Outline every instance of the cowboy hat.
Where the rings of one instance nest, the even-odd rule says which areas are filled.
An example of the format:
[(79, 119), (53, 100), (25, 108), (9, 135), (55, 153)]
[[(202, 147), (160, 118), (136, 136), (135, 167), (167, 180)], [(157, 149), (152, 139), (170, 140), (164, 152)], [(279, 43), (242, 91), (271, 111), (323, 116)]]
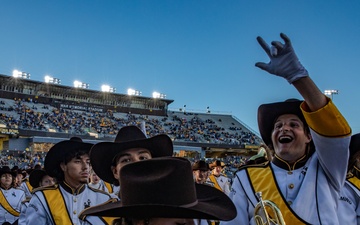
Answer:
[(143, 148), (147, 149), (151, 152), (151, 156), (153, 157), (172, 156), (173, 152), (173, 144), (171, 140), (168, 136), (163, 134), (148, 138), (146, 136), (137, 126), (125, 126), (119, 130), (114, 142), (103, 142), (95, 144), (92, 148), (90, 154), (90, 159), (92, 167), (95, 172), (100, 178), (106, 182), (111, 183), (116, 183), (117, 180), (114, 178), (113, 173), (111, 169), (113, 162), (114, 157), (120, 153), (128, 149), (135, 148)]
[(88, 215), (112, 217), (143, 218), (191, 218), (219, 220), (225, 221), (232, 220), (236, 215), (236, 209), (233, 203), (229, 197), (221, 191), (206, 185), (196, 184), (193, 180), (192, 170), (190, 162), (186, 158), (170, 157), (162, 157), (131, 163), (126, 165), (120, 169), (120, 197), (121, 201), (105, 204), (99, 207), (88, 208), (83, 215)]
[(208, 170), (210, 170), (208, 163), (207, 163), (203, 160), (199, 160), (195, 162), (194, 162), (192, 166), (192, 170), (210, 171)]
[(219, 160), (216, 160), (210, 164), (209, 165), (210, 169), (212, 169), (218, 166), (223, 167), (225, 167), (225, 163)]
[(69, 140), (67, 140), (59, 142), (52, 147), (50, 149), (47, 154), (45, 158), (44, 165), (45, 170), (49, 176), (54, 177), (58, 177), (60, 171), (61, 172), (62, 171), (60, 167), (61, 162), (63, 162), (66, 155), (70, 153), (77, 152), (81, 150), (87, 152), (89, 152), (93, 144), (87, 143), (82, 142), (82, 139), (78, 137), (73, 137)]
[(351, 169), (354, 165), (355, 161), (354, 157), (356, 153), (360, 151), (360, 133), (359, 133), (351, 136), (351, 139), (349, 147), (350, 152), (349, 161), (349, 169)]
[(287, 101), (260, 105), (258, 109), (258, 125), (259, 129), (262, 139), (266, 145), (272, 144), (271, 136), (275, 121), (278, 117), (284, 114), (293, 114), (299, 117), (299, 118), (305, 125), (307, 124), (300, 108), (301, 101), (297, 99), (288, 99)]
[(34, 188), (36, 188), (40, 187), (40, 183), (42, 180), (44, 176), (49, 175), (45, 172), (47, 171), (37, 169), (35, 170), (33, 170), (29, 176), (29, 181), (30, 185)]
[(11, 170), (9, 166), (3, 166), (2, 168), (1, 166), (0, 173), (0, 177), (4, 174), (10, 174), (14, 177), (18, 176), (17, 175), (17, 172), (12, 170)]

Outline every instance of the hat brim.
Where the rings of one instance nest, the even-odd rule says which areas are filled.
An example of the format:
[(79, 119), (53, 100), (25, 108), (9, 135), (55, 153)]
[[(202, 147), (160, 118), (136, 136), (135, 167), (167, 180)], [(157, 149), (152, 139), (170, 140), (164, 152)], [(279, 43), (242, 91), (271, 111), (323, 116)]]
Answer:
[(201, 219), (228, 221), (234, 219), (236, 215), (236, 209), (233, 203), (229, 197), (221, 191), (213, 187), (196, 183), (196, 189), (198, 200), (197, 204), (191, 207), (166, 205), (153, 204), (139, 205), (123, 206), (121, 202), (114, 202), (96, 207), (88, 208), (84, 214), (87, 215), (111, 217), (141, 218), (178, 218)]
[(124, 151), (128, 149), (135, 148), (144, 148), (149, 150), (151, 154), (152, 158), (162, 157), (167, 156), (172, 156), (173, 152), (173, 144), (170, 138), (166, 135), (161, 134), (150, 138), (119, 143), (113, 142), (103, 142), (95, 144), (91, 149), (90, 154), (90, 159), (92, 167), (96, 174), (104, 181), (112, 184), (117, 181), (114, 177), (111, 168), (112, 163), (115, 156)]
[(272, 144), (271, 135), (271, 134), (273, 130), (275, 121), (280, 115), (287, 114), (293, 114), (299, 117), (299, 119), (306, 123), (305, 119), (300, 108), (302, 101), (298, 100), (294, 101), (291, 101), (279, 102), (267, 104), (260, 105), (258, 109), (258, 125), (261, 137), (265, 144), (268, 145)]
[(59, 171), (61, 170), (60, 165), (65, 155), (71, 152), (75, 152), (80, 150), (84, 150), (85, 152), (89, 152), (93, 144), (76, 141), (66, 140), (67, 141), (63, 141), (56, 144), (50, 149), (45, 158), (44, 167), (47, 174), (52, 177), (57, 177)]

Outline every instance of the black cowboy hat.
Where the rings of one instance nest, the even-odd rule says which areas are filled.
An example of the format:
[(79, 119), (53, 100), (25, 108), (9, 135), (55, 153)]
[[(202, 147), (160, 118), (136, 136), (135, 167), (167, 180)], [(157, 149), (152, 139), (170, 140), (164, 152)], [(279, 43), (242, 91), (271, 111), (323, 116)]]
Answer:
[(67, 140), (59, 142), (52, 147), (48, 152), (45, 158), (44, 165), (45, 170), (48, 174), (49, 176), (53, 177), (57, 177), (60, 171), (62, 171), (60, 167), (61, 162), (64, 160), (64, 156), (71, 152), (76, 152), (80, 150), (82, 150), (88, 153), (93, 145), (94, 144), (88, 143), (84, 143), (81, 138), (77, 137), (73, 137), (69, 140)]
[(259, 129), (262, 139), (266, 145), (272, 144), (271, 136), (275, 121), (278, 117), (284, 114), (293, 114), (299, 117), (299, 118), (305, 125), (307, 124), (300, 108), (300, 103), (304, 102), (297, 99), (288, 99), (287, 101), (260, 105), (258, 109), (258, 125)]
[(192, 166), (192, 170), (198, 170), (205, 171), (209, 171), (210, 169), (209, 165), (203, 160), (199, 160), (195, 162), (194, 163)]
[(206, 219), (227, 221), (233, 219), (236, 215), (236, 209), (233, 203), (229, 197), (221, 191), (208, 185), (196, 184), (193, 180), (192, 170), (190, 162), (186, 158), (170, 157), (162, 157), (131, 163), (126, 165), (120, 169), (120, 196), (121, 201), (102, 205), (101, 207), (88, 208), (83, 215), (88, 215), (114, 217), (143, 218), (183, 218)]
[(210, 164), (209, 165), (210, 169), (212, 169), (218, 166), (223, 167), (225, 167), (225, 163), (220, 161), (221, 160), (216, 160)]
[(351, 139), (349, 147), (350, 153), (349, 159), (349, 163), (348, 167), (350, 170), (353, 166), (355, 162), (355, 159), (352, 157), (354, 157), (356, 153), (360, 151), (360, 133), (359, 133), (351, 136)]
[(18, 176), (17, 175), (17, 172), (12, 170), (11, 170), (9, 166), (2, 166), (0, 170), (0, 177), (4, 174), (10, 174), (14, 177)]
[(137, 126), (125, 126), (119, 130), (114, 142), (103, 142), (95, 144), (91, 149), (90, 155), (90, 159), (92, 167), (96, 174), (103, 180), (109, 183), (116, 183), (117, 180), (114, 177), (111, 168), (113, 161), (114, 157), (120, 153), (128, 149), (135, 148), (144, 148), (149, 150), (153, 158), (155, 157), (172, 156), (173, 152), (173, 144), (171, 140), (168, 136), (163, 134), (148, 138), (146, 136)]
[(30, 185), (34, 188), (36, 188), (40, 187), (40, 184), (39, 184), (43, 178), (43, 177), (47, 175), (46, 171), (45, 170), (41, 170), (37, 169), (38, 170), (33, 170), (29, 176), (29, 181)]

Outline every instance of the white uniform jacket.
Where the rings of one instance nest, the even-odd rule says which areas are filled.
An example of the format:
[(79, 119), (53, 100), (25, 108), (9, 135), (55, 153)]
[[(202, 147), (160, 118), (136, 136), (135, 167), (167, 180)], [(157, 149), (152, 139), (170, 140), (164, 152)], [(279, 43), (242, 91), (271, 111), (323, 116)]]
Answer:
[[(63, 224), (72, 223), (77, 225), (85, 223), (78, 218), (81, 211), (88, 207), (89, 207), (103, 203), (110, 199), (110, 195), (104, 192), (90, 188), (85, 184), (76, 191), (72, 189), (64, 183), (52, 186), (40, 188), (35, 190), (26, 211), (26, 225), (44, 225)], [(54, 193), (58, 196), (55, 200), (48, 197), (50, 193)], [(56, 205), (53, 205), (55, 201)]]
[(350, 182), (346, 181), (344, 186), (340, 193), (340, 197), (338, 213), (339, 217), (341, 217), (341, 221), (343, 221), (343, 224), (354, 224), (360, 225), (360, 190)]
[[(8, 204), (14, 210), (18, 213), (20, 213), (21, 202), (25, 199), (25, 194), (23, 190), (12, 188), (6, 190), (1, 188), (0, 189), (0, 190), (4, 196), (5, 200)], [(6, 210), (4, 206), (0, 204), (0, 224), (2, 224), (5, 222), (14, 223), (18, 218), (18, 216), (15, 216), (11, 214), (8, 210)]]
[[(350, 139), (351, 130), (346, 121), (329, 99), (328, 104), (324, 107), (315, 112), (307, 113), (304, 108), (306, 108), (305, 102), (301, 105), (304, 115), (309, 126), (313, 141), (316, 147), (316, 151), (294, 168), (287, 168), (277, 162), (273, 160), (266, 169), (270, 168), (276, 184), (276, 188), (282, 200), (289, 209), (290, 212), (304, 224), (343, 225), (345, 224), (338, 215), (338, 208), (340, 193), (345, 181), (349, 154), (348, 148)], [(255, 224), (254, 219), (254, 208), (258, 202), (247, 171), (247, 167), (245, 167), (237, 172), (232, 185), (232, 190), (230, 195), (237, 209), (237, 216), (234, 220), (226, 222), (222, 222), (221, 225), (244, 225)], [(295, 224), (291, 221), (284, 221), (288, 224)]]

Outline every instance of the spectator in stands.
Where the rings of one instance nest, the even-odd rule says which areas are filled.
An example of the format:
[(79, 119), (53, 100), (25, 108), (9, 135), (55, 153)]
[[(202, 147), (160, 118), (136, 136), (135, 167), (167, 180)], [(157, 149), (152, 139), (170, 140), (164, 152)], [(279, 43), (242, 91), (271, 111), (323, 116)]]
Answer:
[(37, 189), (33, 194), (26, 212), (26, 225), (53, 224), (82, 224), (78, 217), (79, 213), (86, 208), (103, 203), (111, 199), (109, 194), (91, 189), (87, 186), (90, 169), (90, 162), (89, 153), (90, 149), (93, 145), (89, 143), (85, 143), (79, 138), (74, 137), (69, 140), (59, 142), (52, 147), (47, 154), (45, 160), (45, 171), (52, 177), (57, 179), (58, 185), (56, 185), (41, 189)]
[(16, 172), (11, 170), (8, 166), (3, 166), (0, 170), (0, 224), (8, 223), (11, 224), (15, 222), (18, 218), (20, 214), (20, 209), (21, 203), (25, 198), (25, 194), (22, 190), (14, 188), (14, 183), (16, 175)]
[(265, 144), (274, 150), (275, 154), (271, 163), (266, 166), (259, 166), (245, 167), (236, 173), (230, 196), (237, 207), (237, 217), (233, 220), (221, 224), (254, 224), (254, 207), (260, 202), (255, 193), (262, 192), (263, 199), (273, 201), (280, 210), (286, 224), (346, 224), (338, 214), (347, 212), (339, 212), (338, 208), (340, 191), (344, 184), (346, 176), (349, 153), (349, 145), (351, 130), (347, 122), (329, 98), (322, 93), (309, 76), (307, 71), (298, 60), (289, 38), (281, 32), (280, 37), (286, 42), (272, 41), (270, 48), (261, 37), (256, 38), (271, 60), (269, 63), (256, 63), (256, 66), (274, 75), (284, 78), (297, 89), (305, 101), (291, 99), (286, 101), (260, 105), (258, 112), (258, 123), (260, 133)]
[(236, 213), (235, 207), (229, 198), (222, 192), (212, 187), (205, 185), (195, 184), (193, 180), (191, 165), (187, 159), (171, 157), (161, 157), (133, 163), (123, 166), (120, 171), (119, 181), (121, 185), (120, 196), (122, 200), (119, 202), (108, 204), (101, 207), (88, 209), (84, 215), (89, 215), (119, 217), (124, 218), (114, 222), (116, 224), (143, 225), (186, 224), (184, 225), (193, 224), (193, 219), (229, 220), (235, 217)]

